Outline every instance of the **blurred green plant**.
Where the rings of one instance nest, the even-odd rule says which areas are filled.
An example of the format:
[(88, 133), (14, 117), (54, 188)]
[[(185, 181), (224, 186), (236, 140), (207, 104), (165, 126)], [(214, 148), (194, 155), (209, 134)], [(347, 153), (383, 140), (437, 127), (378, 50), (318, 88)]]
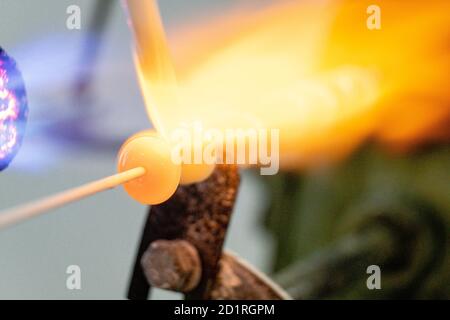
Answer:
[[(270, 206), (265, 217), (265, 225), (273, 236), (276, 244), (273, 269), (279, 282), (296, 298), (450, 298), (450, 148), (446, 146), (436, 147), (412, 154), (394, 155), (374, 146), (367, 146), (341, 164), (300, 172), (284, 172), (274, 176), (261, 177), (267, 184), (271, 199)], [(382, 290), (368, 290), (366, 286), (366, 268), (372, 264), (380, 265), (382, 272)]]

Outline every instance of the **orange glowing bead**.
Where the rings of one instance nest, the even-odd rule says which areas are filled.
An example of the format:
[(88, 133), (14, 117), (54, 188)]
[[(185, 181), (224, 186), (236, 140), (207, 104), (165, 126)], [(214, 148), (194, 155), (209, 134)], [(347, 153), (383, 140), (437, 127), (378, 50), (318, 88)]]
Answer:
[(181, 172), (181, 166), (173, 162), (171, 156), (171, 149), (169, 143), (151, 131), (144, 131), (138, 133), (127, 140), (120, 149), (118, 156), (118, 171), (123, 172), (133, 168), (142, 167), (146, 170), (143, 176), (124, 184), (125, 191), (134, 199), (142, 204), (151, 205), (162, 203), (171, 197), (179, 185)]
[(211, 174), (215, 168), (215, 164), (182, 164), (182, 172), (180, 180), (180, 184), (186, 185), (203, 181), (207, 179)]
[[(198, 160), (198, 163), (196, 163), (195, 156), (190, 160), (194, 160), (194, 163), (181, 163), (181, 173), (180, 184), (185, 185), (201, 182), (207, 179), (215, 169), (215, 163), (207, 163), (201, 156)], [(195, 155), (196, 151), (203, 156), (204, 146), (199, 146), (201, 147), (197, 149), (194, 146), (191, 151)]]

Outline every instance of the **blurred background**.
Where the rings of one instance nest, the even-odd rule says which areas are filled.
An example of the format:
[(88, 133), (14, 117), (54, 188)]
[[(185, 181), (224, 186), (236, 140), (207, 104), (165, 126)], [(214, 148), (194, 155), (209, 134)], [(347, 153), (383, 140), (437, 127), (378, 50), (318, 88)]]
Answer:
[[(91, 86), (85, 100), (81, 102), (75, 97), (85, 48), (98, 36), (88, 31), (95, 11), (96, 1), (28, 1), (0, 0), (0, 44), (17, 62), (25, 79), (30, 111), (26, 134), (21, 150), (8, 169), (0, 173), (0, 208), (6, 208), (116, 172), (116, 152), (125, 139), (136, 132), (150, 127), (138, 86), (132, 59), (132, 40), (120, 2), (112, 1), (109, 10), (106, 5), (101, 11), (109, 15), (101, 39), (101, 46), (96, 54)], [(124, 299), (147, 209), (131, 199), (122, 189), (106, 192), (58, 210), (52, 214), (1, 232), (0, 237), (0, 298), (7, 299), (23, 298), (100, 299)], [(256, 190), (262, 191), (262, 187), (251, 176), (243, 182), (242, 190), (252, 190), (247, 197), (240, 199), (226, 245), (259, 267), (267, 270), (270, 247), (270, 238), (257, 222), (257, 213), (264, 204), (263, 198)], [(209, 1), (164, 1), (160, 7), (166, 24), (171, 31), (202, 16), (218, 14), (230, 5), (225, 1)], [(72, 264), (78, 264), (82, 270), (82, 290), (70, 291), (66, 289), (66, 267)], [(81, 6), (82, 30), (66, 29), (67, 7), (74, 4)], [(74, 128), (63, 130), (68, 125), (80, 128), (79, 132)], [(161, 297), (178, 296), (161, 293)]]
[[(369, 2), (362, 1), (357, 6), (350, 1), (319, 1), (310, 12), (307, 28), (298, 45), (311, 34), (324, 41), (305, 43), (323, 50), (320, 63), (314, 60), (305, 72), (309, 77), (303, 83), (314, 91), (318, 83), (331, 83), (332, 90), (308, 97), (313, 101), (310, 112), (285, 113), (291, 122), (286, 127), (291, 139), (281, 142), (283, 155), (287, 155), (281, 173), (272, 177), (262, 177), (254, 170), (244, 170), (238, 200), (225, 245), (264, 272), (270, 274), (296, 298), (450, 298), (450, 292), (450, 147), (449, 42), (450, 18), (443, 16), (449, 6), (443, 1), (397, 3), (381, 2), (383, 30), (368, 31), (365, 23)], [(125, 139), (137, 131), (151, 127), (140, 92), (132, 55), (132, 39), (120, 1), (62, 0), (0, 0), (0, 45), (17, 61), (25, 81), (30, 111), (25, 138), (21, 150), (10, 166), (0, 173), (0, 210), (114, 173), (117, 150)], [(130, 199), (121, 188), (67, 206), (40, 218), (0, 232), (0, 299), (124, 299), (147, 209)], [(190, 31), (224, 16), (260, 12), (276, 16), (290, 8), (265, 11), (277, 1), (160, 0), (161, 13), (177, 63), (183, 69), (183, 55)], [(367, 265), (381, 265), (383, 290), (366, 290)], [(82, 269), (82, 290), (66, 290), (66, 267), (75, 264)], [(81, 30), (67, 30), (67, 7), (76, 4), (81, 8)], [(287, 98), (284, 86), (271, 97), (293, 108), (305, 102)], [(272, 53), (270, 43), (282, 38), (275, 33), (259, 47), (257, 41), (249, 52)], [(294, 23), (271, 29), (292, 35), (302, 26), (293, 14)], [(152, 298), (179, 298), (176, 294), (160, 290)], [(290, 66), (267, 64), (268, 60), (260, 59), (269, 71)], [(301, 12), (297, 5), (305, 1), (281, 1)], [(253, 26), (260, 23), (258, 15), (251, 27), (238, 25), (252, 34)], [(232, 79), (218, 77), (221, 86), (227, 86)], [(238, 93), (244, 102), (253, 91), (247, 89), (247, 94)], [(293, 86), (288, 89), (301, 95), (303, 89)], [(283, 113), (268, 106), (269, 115)], [(348, 98), (347, 89), (357, 93), (355, 98)], [(294, 48), (279, 45), (279, 52)], [(310, 50), (301, 57), (316, 56)], [(381, 32), (369, 39), (368, 32)], [(355, 74), (354, 83), (345, 80)], [(281, 115), (275, 120), (286, 121)]]

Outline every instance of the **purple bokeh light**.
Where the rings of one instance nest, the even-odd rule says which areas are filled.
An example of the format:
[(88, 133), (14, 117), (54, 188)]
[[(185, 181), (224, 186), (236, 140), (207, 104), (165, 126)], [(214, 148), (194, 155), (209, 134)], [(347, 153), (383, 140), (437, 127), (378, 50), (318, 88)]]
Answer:
[(22, 140), (28, 115), (28, 111), (26, 95), (23, 80), (14, 60), (8, 56), (4, 50), (0, 47), (0, 171), (7, 167), (19, 150)]

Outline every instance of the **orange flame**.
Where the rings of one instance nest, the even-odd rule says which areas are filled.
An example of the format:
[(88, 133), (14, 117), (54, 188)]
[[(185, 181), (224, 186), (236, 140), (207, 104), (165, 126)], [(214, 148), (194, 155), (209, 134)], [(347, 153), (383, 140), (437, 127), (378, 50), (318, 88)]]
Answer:
[[(425, 140), (440, 138), (449, 139), (450, 99), (449, 49), (450, 5), (449, 1), (400, 1), (380, 0), (376, 2), (381, 9), (382, 30), (369, 30), (366, 25), (368, 1), (279, 1), (275, 5), (258, 12), (241, 14), (231, 14), (218, 21), (195, 27), (175, 40), (173, 44), (177, 74), (177, 102), (155, 98), (155, 93), (168, 84), (151, 76), (152, 70), (137, 67), (150, 116), (157, 110), (160, 126), (170, 130), (184, 124), (199, 121), (206, 127), (224, 128), (280, 128), (281, 164), (285, 167), (298, 166), (343, 157), (370, 136), (397, 149), (407, 148)], [(150, 22), (146, 30), (158, 30)], [(162, 105), (156, 104), (158, 100), (165, 101)]]

